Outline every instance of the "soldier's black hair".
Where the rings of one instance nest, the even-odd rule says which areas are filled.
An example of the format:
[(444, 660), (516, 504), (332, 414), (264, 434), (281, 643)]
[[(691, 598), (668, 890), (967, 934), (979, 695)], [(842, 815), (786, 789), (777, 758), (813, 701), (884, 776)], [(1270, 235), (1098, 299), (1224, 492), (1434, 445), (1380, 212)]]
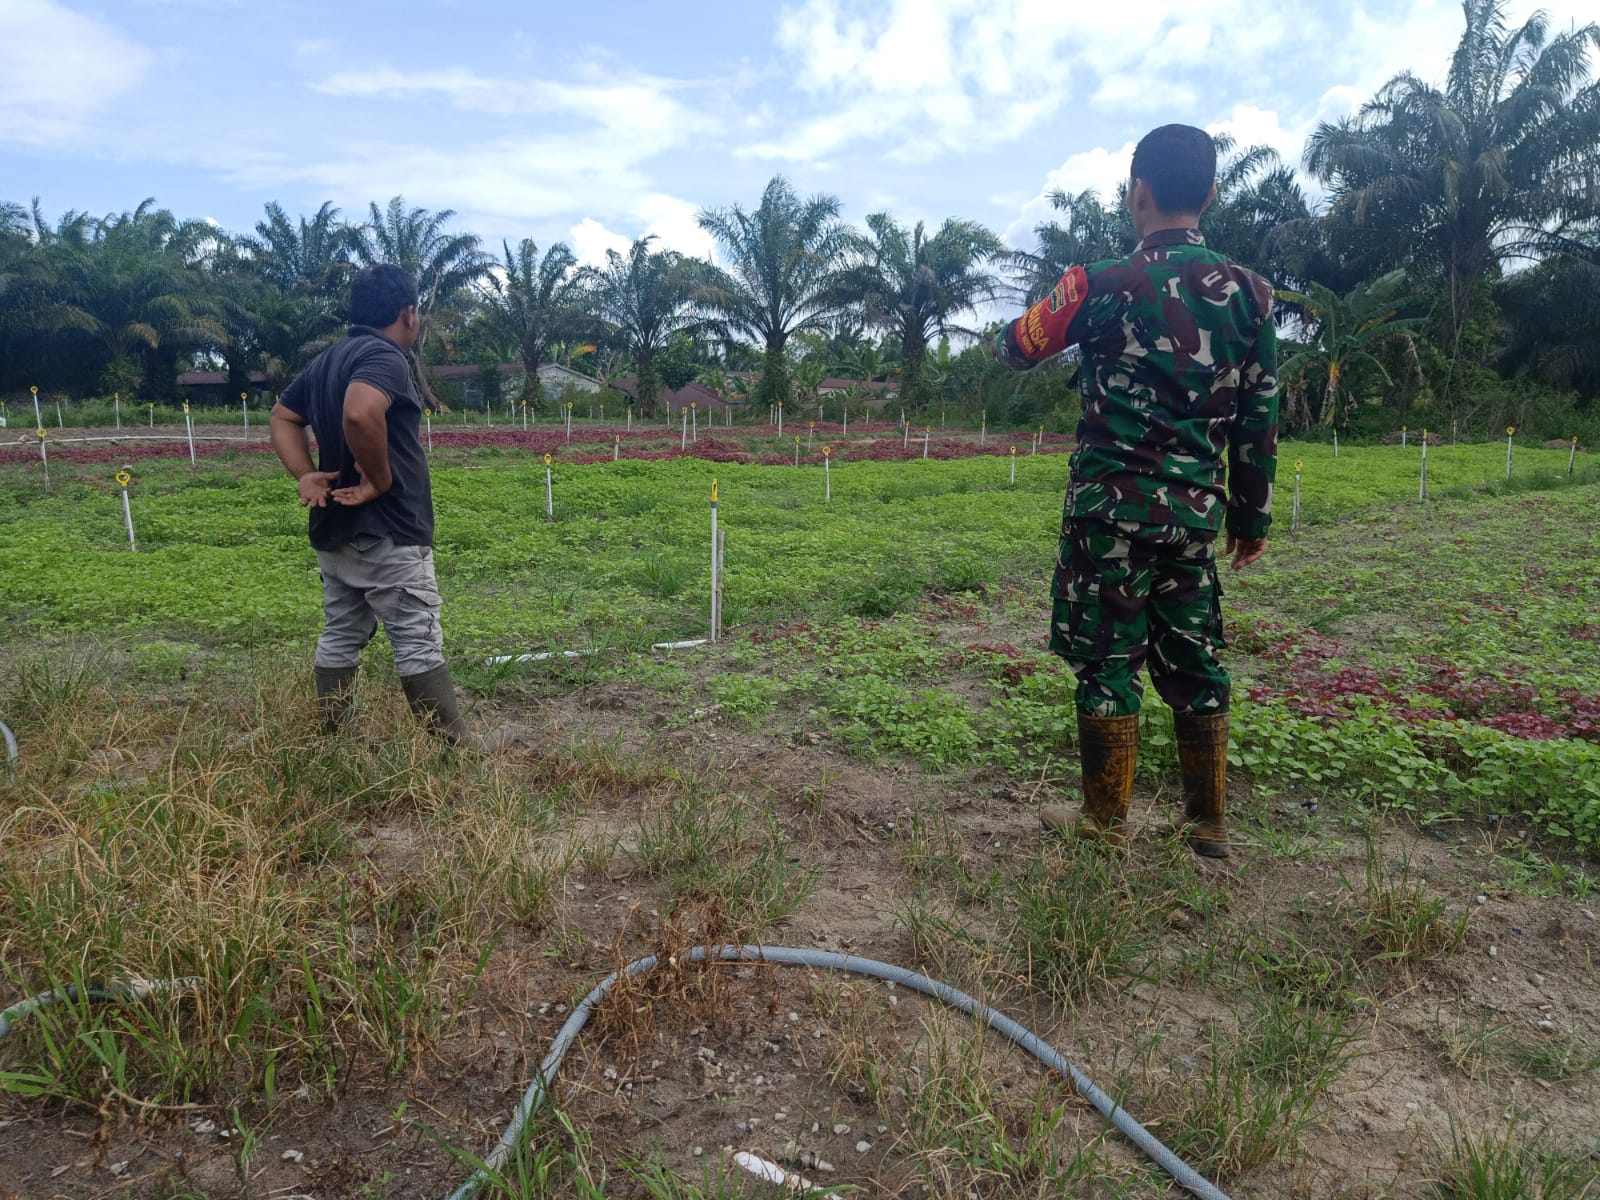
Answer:
[(1169, 214), (1191, 214), (1200, 212), (1215, 181), (1216, 169), (1216, 150), (1210, 135), (1198, 128), (1179, 124), (1170, 124), (1152, 130), (1138, 143), (1133, 156), (1131, 177), (1147, 181), (1159, 210)]
[(405, 308), (418, 305), (418, 285), (405, 270), (393, 264), (378, 264), (361, 269), (351, 281), (349, 312), (350, 323), (380, 329), (386, 328), (394, 323)]

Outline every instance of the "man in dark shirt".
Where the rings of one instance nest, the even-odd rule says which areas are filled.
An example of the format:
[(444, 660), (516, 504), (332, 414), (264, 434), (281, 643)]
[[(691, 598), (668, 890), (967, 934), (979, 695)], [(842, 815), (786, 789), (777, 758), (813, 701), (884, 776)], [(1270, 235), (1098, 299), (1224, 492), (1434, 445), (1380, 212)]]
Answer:
[[(309, 533), (323, 579), (325, 626), (314, 655), (316, 690), (326, 731), (335, 731), (349, 718), (360, 653), (382, 621), (389, 636), (402, 685), (413, 712), (456, 744), (468, 737), (443, 652), (439, 594), (433, 564), (433, 516), (429, 472), (419, 433), (422, 411), (407, 355), (419, 332), (416, 284), (404, 270), (388, 264), (362, 269), (352, 280), (348, 336), (315, 358), (288, 387), (270, 414), (273, 450), (298, 482), (301, 504), (310, 510)], [(312, 466), (306, 429), (315, 434), (320, 462)]]
[[(1205, 246), (1198, 219), (1215, 195), (1215, 145), (1197, 128), (1170, 124), (1148, 133), (1133, 153), (1127, 203), (1140, 244), (1127, 258), (1071, 267), (1047, 297), (999, 333), (994, 356), (1005, 365), (1022, 370), (1078, 344), (1083, 405), (1053, 589), (1052, 648), (1075, 672), (1085, 808), (1073, 831), (1122, 843), (1132, 789), (1142, 689), (1137, 673), (1147, 660), (1155, 686), (1174, 712), (1190, 846), (1199, 854), (1224, 858), (1230, 850), (1223, 816), (1231, 681), (1216, 652), (1223, 645), (1214, 541), (1224, 528), (1234, 570), (1253, 564), (1265, 553), (1276, 461), (1278, 397), (1271, 285)], [(1073, 824), (1059, 806), (1040, 813), (1048, 829)]]

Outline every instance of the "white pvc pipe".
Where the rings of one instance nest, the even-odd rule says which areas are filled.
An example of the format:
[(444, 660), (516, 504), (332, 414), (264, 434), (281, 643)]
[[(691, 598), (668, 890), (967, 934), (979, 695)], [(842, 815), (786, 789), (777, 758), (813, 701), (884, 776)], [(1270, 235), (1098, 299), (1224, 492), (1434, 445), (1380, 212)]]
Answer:
[(595, 649), (576, 650), (568, 650), (500, 656), (492, 656), (485, 659), (485, 665), (494, 666), (516, 663), (538, 662), (561, 658), (570, 659), (598, 655), (601, 650)]

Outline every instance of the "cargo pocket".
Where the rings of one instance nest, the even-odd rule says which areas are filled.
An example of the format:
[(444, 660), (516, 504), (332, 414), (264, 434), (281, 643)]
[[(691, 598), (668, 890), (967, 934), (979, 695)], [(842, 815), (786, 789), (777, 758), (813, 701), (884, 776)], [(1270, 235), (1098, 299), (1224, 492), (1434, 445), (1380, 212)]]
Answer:
[(1208, 632), (1212, 647), (1218, 649), (1227, 649), (1230, 645), (1226, 637), (1221, 605), (1223, 591), (1217, 566), (1214, 560), (1208, 567), (1211, 587), (1210, 615)]
[(1055, 655), (1071, 663), (1086, 664), (1102, 662), (1109, 656), (1114, 640), (1114, 630), (1111, 612), (1100, 600), (1100, 582), (1095, 580), (1079, 581), (1071, 591), (1071, 598), (1059, 597), (1053, 602), (1050, 648)]

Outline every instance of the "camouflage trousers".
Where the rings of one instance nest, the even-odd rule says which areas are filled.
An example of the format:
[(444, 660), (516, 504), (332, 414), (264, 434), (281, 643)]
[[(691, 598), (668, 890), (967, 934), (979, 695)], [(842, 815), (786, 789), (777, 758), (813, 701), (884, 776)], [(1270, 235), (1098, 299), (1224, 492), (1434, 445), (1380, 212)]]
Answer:
[(1104, 717), (1137, 714), (1144, 694), (1138, 671), (1147, 662), (1158, 694), (1178, 713), (1221, 713), (1229, 708), (1230, 679), (1216, 652), (1224, 646), (1213, 531), (1090, 518), (1069, 518), (1065, 524), (1054, 578), (1051, 651), (1065, 660), (1077, 678), (1076, 705), (1081, 713)]

